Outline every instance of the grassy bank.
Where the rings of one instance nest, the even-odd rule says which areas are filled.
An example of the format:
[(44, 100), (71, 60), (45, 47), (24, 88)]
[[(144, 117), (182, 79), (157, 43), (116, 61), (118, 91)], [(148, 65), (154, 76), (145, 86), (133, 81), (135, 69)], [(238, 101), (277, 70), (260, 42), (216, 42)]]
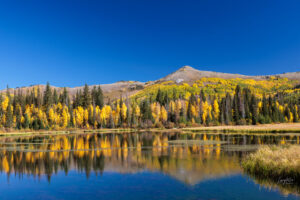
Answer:
[(0, 132), (0, 137), (3, 136), (21, 136), (40, 135), (57, 135), (83, 133), (110, 133), (112, 132), (121, 133), (137, 131), (138, 130), (132, 129), (124, 129), (118, 128), (120, 129), (75, 129), (57, 130), (14, 130), (4, 131)]
[(251, 154), (245, 158), (242, 162), (242, 166), (246, 172), (257, 177), (264, 178), (268, 178), (283, 184), (300, 184), (300, 146), (296, 145), (290, 145), (288, 146), (266, 146), (262, 147), (256, 152)]
[(224, 126), (220, 126), (200, 127), (196, 127), (184, 128), (183, 130), (195, 132), (208, 132), (215, 131), (213, 132), (234, 133), (243, 133), (241, 132), (250, 133), (300, 133), (300, 123), (283, 123), (279, 124), (273, 124), (253, 125), (248, 125)]
[(86, 132), (90, 133), (92, 132), (101, 133), (120, 132), (118, 133), (127, 132), (142, 132), (146, 131), (155, 132), (201, 132), (210, 133), (208, 132), (230, 133), (259, 133), (263, 134), (270, 133), (300, 133), (300, 123), (283, 123), (281, 124), (269, 124), (261, 125), (227, 126), (222, 126), (198, 127), (176, 128), (171, 129), (159, 128), (140, 129), (136, 128), (120, 128), (110, 129), (106, 128), (100, 129), (77, 129), (73, 128), (62, 130), (31, 130), (29, 129), (25, 130), (3, 129), (0, 130), (0, 136), (19, 135), (26, 135), (49, 134), (59, 134), (78, 133), (82, 133)]

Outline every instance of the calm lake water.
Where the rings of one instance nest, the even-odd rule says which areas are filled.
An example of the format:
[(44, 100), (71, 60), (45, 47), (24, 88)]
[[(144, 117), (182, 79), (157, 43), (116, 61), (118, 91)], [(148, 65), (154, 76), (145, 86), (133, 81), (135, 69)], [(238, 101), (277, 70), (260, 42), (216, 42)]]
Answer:
[(148, 133), (144, 133), (78, 134), (74, 135), (40, 136), (0, 138), (0, 199), (68, 199), (72, 200), (81, 199), (141, 199), (145, 200), (150, 199), (238, 199), (265, 199), (300, 199), (299, 187), (292, 184), (283, 185), (267, 180), (260, 180), (244, 174), (240, 166), (241, 159), (249, 153), (255, 151), (259, 145), (276, 144), (284, 144), (288, 143), (299, 144), (300, 135), (267, 135), (263, 136), (255, 135), (232, 134), (228, 135), (221, 134), (177, 133)]

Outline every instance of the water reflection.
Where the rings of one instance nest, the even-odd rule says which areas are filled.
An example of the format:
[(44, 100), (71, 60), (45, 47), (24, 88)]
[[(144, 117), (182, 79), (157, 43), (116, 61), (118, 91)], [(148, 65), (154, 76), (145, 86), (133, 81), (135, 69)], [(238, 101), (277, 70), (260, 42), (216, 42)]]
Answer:
[(300, 196), (300, 185), (296, 183), (297, 184), (294, 184), (295, 180), (291, 179), (280, 179), (276, 181), (272, 179), (268, 178), (263, 178), (256, 176), (248, 174), (249, 177), (257, 184), (269, 190), (273, 190), (275, 189), (280, 191), (280, 193), (286, 196), (290, 195), (291, 194), (298, 196)]
[(134, 173), (145, 170), (153, 172), (158, 171), (169, 175), (189, 185), (193, 185), (207, 179), (222, 177), (241, 173), (240, 162), (241, 158), (259, 145), (268, 144), (283, 144), (290, 143), (299, 144), (299, 136), (295, 135), (268, 135), (264, 136), (254, 135), (194, 134), (166, 133), (126, 133), (122, 134), (92, 134), (49, 136), (23, 137), (17, 138), (2, 138), (0, 141), (0, 170), (9, 176), (13, 174), (20, 177), (24, 175), (31, 175), (35, 177), (39, 177), (46, 175), (50, 181), (53, 174), (63, 171), (67, 174), (69, 170), (75, 170), (86, 173), (87, 178), (93, 172), (97, 174), (101, 174), (107, 171), (112, 171), (120, 173)]

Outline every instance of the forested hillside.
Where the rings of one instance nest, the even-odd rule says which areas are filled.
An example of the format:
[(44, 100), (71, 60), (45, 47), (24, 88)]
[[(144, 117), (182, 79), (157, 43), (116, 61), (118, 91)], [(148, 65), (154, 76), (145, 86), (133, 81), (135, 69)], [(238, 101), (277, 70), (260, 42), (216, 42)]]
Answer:
[(78, 89), (75, 94), (70, 95), (67, 88), (58, 90), (47, 85), (42, 92), (39, 87), (33, 87), (25, 92), (21, 89), (8, 89), (0, 97), (0, 126), (3, 130), (18, 129), (32, 129), (36, 130), (43, 129), (57, 130), (69, 128), (106, 128), (129, 127), (139, 128), (156, 127), (164, 127), (168, 128), (189, 126), (233, 125), (275, 123), (286, 122), (297, 122), (300, 118), (300, 92), (298, 80), (272, 76), (262, 79), (222, 78), (204, 77), (190, 83), (186, 81), (179, 82), (173, 81), (158, 81), (152, 84), (147, 84), (137, 92), (130, 95), (126, 93), (115, 99), (109, 100), (105, 102), (103, 92), (100, 86), (90, 87), (86, 85), (82, 88)]

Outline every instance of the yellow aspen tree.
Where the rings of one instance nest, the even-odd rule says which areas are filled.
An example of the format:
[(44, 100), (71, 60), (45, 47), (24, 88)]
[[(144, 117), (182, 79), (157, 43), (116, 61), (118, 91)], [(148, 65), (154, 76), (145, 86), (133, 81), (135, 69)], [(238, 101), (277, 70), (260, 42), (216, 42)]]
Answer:
[(104, 107), (106, 115), (105, 116), (106, 124), (108, 124), (108, 121), (110, 117), (110, 115), (112, 111), (111, 106), (109, 105), (108, 105), (104, 106)]
[(99, 106), (96, 106), (95, 111), (95, 116), (96, 114), (95, 118), (96, 117), (95, 121), (96, 119), (97, 124), (100, 124), (101, 122), (100, 118), (101, 120), (100, 113), (101, 115), (101, 110)]
[(279, 105), (279, 110), (282, 114), (284, 111), (284, 107), (281, 105)]
[(42, 109), (37, 108), (37, 115), (38, 119), (44, 123), (44, 125), (47, 125), (47, 120), (48, 122), (46, 115), (42, 110)]
[(55, 128), (58, 126), (60, 121), (60, 117), (58, 113), (56, 112), (54, 112), (54, 124)]
[(258, 109), (261, 110), (262, 108), (262, 101), (259, 101), (258, 104)]
[(127, 116), (127, 107), (125, 103), (122, 104), (121, 113), (123, 120), (126, 120)]
[(55, 114), (53, 108), (50, 108), (49, 113), (49, 119), (52, 124), (56, 123), (55, 122)]
[(57, 112), (62, 112), (62, 108), (63, 108), (61, 103), (58, 103), (56, 106)]
[(74, 115), (76, 121), (76, 125), (79, 127), (82, 127), (84, 120), (84, 111), (83, 107), (79, 106), (80, 107), (76, 107), (78, 108), (73, 111), (75, 112)]
[(121, 109), (119, 103), (118, 103), (115, 110), (118, 115), (121, 111)]
[(290, 117), (289, 122), (293, 122), (294, 119), (293, 114), (291, 111), (289, 115), (290, 115)]
[(151, 113), (154, 120), (157, 118), (155, 110), (156, 110), (156, 103), (153, 103), (150, 105), (151, 109)]
[(177, 100), (176, 102), (176, 106), (175, 111), (176, 113), (180, 113), (180, 111), (182, 108), (181, 100)]
[(218, 119), (219, 117), (219, 113), (220, 113), (218, 101), (215, 99), (213, 105), (213, 111), (215, 119)]
[(174, 111), (175, 113), (176, 106), (174, 101), (172, 99), (169, 104), (169, 112), (173, 113)]
[(75, 116), (75, 110), (73, 110), (73, 116), (74, 116), (72, 120), (72, 122), (75, 128), (76, 126), (77, 128), (77, 122)]
[(211, 120), (212, 119), (211, 110), (212, 112), (212, 107), (213, 106), (209, 105), (208, 109), (208, 113)]
[(209, 111), (208, 108), (209, 110), (209, 106), (207, 101), (203, 101), (205, 102), (202, 102), (202, 109), (203, 113), (202, 114), (202, 119), (204, 123), (206, 120), (207, 115)]
[(31, 109), (29, 105), (26, 105), (25, 110), (25, 114), (27, 115), (29, 120), (31, 121), (31, 116), (32, 114)]
[(118, 124), (119, 120), (119, 116), (120, 116), (119, 112), (116, 111), (118, 110), (113, 110), (112, 113), (113, 118), (114, 122), (114, 124)]
[(164, 123), (166, 122), (168, 118), (168, 114), (164, 106), (161, 106), (160, 116), (160, 120)]
[(66, 128), (68, 125), (70, 118), (69, 111), (68, 113), (68, 109), (69, 108), (65, 107), (62, 112), (62, 119), (61, 117), (62, 121), (61, 119), (62, 123), (62, 128)]
[(158, 123), (160, 118), (160, 114), (161, 110), (160, 105), (159, 103), (155, 103), (151, 104), (151, 107), (152, 115), (154, 119), (155, 123)]
[(1, 103), (2, 109), (5, 113), (6, 111), (9, 103), (9, 99), (6, 95), (5, 98), (3, 102)]
[(106, 123), (106, 120), (107, 116), (105, 106), (101, 109), (100, 116), (100, 121), (101, 125), (104, 125), (105, 127)]
[(135, 107), (135, 115), (138, 117), (140, 117), (140, 108), (137, 104)]
[(23, 124), (25, 120), (25, 119), (22, 115), (20, 122)]
[(190, 98), (191, 94), (190, 92), (186, 92), (184, 97), (186, 101), (187, 100)]

